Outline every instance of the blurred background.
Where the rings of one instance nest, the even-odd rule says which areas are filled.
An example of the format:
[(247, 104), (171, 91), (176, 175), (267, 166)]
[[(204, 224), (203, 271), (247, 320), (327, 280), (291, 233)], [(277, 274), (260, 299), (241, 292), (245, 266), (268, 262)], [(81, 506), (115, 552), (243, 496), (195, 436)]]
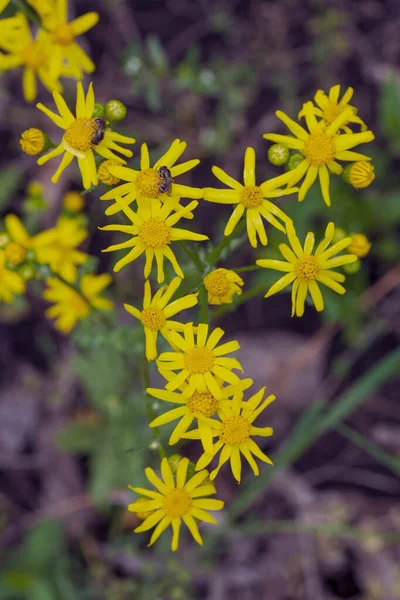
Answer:
[[(98, 67), (92, 78), (99, 103), (115, 98), (125, 103), (129, 114), (118, 130), (137, 139), (132, 165), (137, 166), (140, 144), (146, 141), (155, 159), (178, 137), (189, 144), (184, 159), (201, 158), (201, 163), (181, 181), (201, 188), (217, 184), (210, 167), (215, 164), (240, 179), (246, 146), (255, 147), (259, 182), (279, 173), (267, 160), (268, 144), (261, 134), (284, 131), (274, 113), (279, 108), (295, 119), (304, 101), (336, 84), (356, 89), (352, 103), (377, 138), (364, 151), (373, 158), (376, 180), (365, 190), (357, 191), (338, 177), (332, 179), (332, 207), (326, 208), (316, 184), (300, 206), (293, 197), (283, 197), (284, 210), (294, 219), (300, 238), (310, 229), (321, 236), (329, 219), (349, 233), (366, 233), (373, 247), (357, 273), (348, 276), (346, 296), (324, 293), (327, 308), (321, 315), (308, 305), (303, 319), (291, 318), (290, 293), (262, 298), (277, 275), (268, 271), (244, 273), (245, 289), (240, 301), (213, 311), (213, 321), (241, 343), (238, 358), (257, 389), (264, 384), (277, 398), (265, 417), (276, 432), (264, 448), (276, 465), (262, 468), (258, 479), (248, 472), (239, 488), (227, 467), (218, 477), (218, 496), (226, 502), (217, 526), (203, 526), (204, 548), (182, 534), (178, 553), (170, 552), (169, 534), (164, 534), (153, 548), (147, 548), (147, 534), (132, 534), (139, 520), (125, 508), (134, 500), (126, 485), (145, 483), (143, 468), (158, 465), (158, 453), (150, 449), (152, 439), (139, 374), (143, 351), (143, 332), (122, 310), (123, 301), (140, 307), (142, 296), (142, 261), (136, 261), (113, 278), (116, 312), (106, 319), (87, 318), (69, 338), (59, 334), (43, 314), (47, 305), (33, 287), (26, 296), (0, 309), (0, 598), (11, 600), (235, 600), (400, 599), (400, 376), (400, 181), (398, 176), (400, 149), (400, 3), (396, 0), (279, 0), (170, 0), (166, 1), (70, 0), (71, 18), (95, 9), (100, 15), (99, 24), (85, 35), (83, 45)], [(38, 168), (35, 159), (21, 153), (18, 141), (22, 130), (37, 126), (51, 133), (46, 117), (23, 101), (19, 73), (11, 72), (0, 76), (0, 218), (15, 211), (32, 231), (54, 225), (65, 192), (80, 189), (79, 172), (70, 167), (56, 186), (50, 183), (54, 162)], [(97, 226), (106, 224), (100, 189), (85, 195), (85, 213), (90, 234), (83, 248), (97, 259), (99, 272), (111, 271), (115, 259), (99, 252), (107, 243)], [(193, 226), (218, 243), (230, 211), (229, 207), (200, 203)], [(277, 258), (281, 233), (269, 230), (269, 247), (253, 250), (246, 240), (221, 265), (229, 268), (250, 265), (259, 257)], [(29, 183), (41, 182), (45, 201), (40, 212), (29, 200)], [(198, 448), (189, 443), (178, 446), (181, 452), (196, 460)], [(65, 81), (65, 98), (74, 105), (75, 82)], [(41, 87), (39, 100), (51, 107), (51, 95)]]

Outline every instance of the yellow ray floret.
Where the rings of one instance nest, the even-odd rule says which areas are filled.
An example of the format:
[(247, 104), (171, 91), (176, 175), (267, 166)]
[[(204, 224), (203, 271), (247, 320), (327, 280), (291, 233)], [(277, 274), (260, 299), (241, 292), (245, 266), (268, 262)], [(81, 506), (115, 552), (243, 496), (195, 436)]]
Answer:
[(354, 91), (350, 86), (345, 92), (339, 101), (341, 85), (335, 85), (330, 88), (328, 95), (322, 90), (318, 90), (314, 96), (314, 100), (317, 107), (313, 106), (309, 101), (303, 108), (298, 115), (299, 118), (304, 117), (307, 111), (311, 111), (315, 115), (322, 118), (328, 126), (347, 109), (351, 109), (351, 112), (347, 112), (348, 116), (346, 121), (341, 125), (340, 129), (342, 129), (347, 133), (353, 133), (348, 124), (355, 123), (361, 126), (361, 131), (366, 131), (367, 127), (363, 120), (357, 116), (357, 108), (348, 104), (353, 97)]
[(161, 287), (151, 299), (151, 288), (149, 280), (145, 281), (144, 291), (143, 310), (141, 311), (128, 304), (124, 304), (125, 310), (135, 317), (140, 320), (144, 328), (146, 344), (146, 357), (149, 361), (154, 360), (157, 356), (157, 342), (159, 331), (167, 341), (169, 339), (170, 330), (183, 331), (184, 324), (171, 320), (171, 317), (184, 310), (195, 306), (198, 302), (198, 293), (190, 294), (171, 302), (170, 301), (173, 296), (178, 289), (182, 280), (180, 277), (175, 277), (170, 284)]
[(225, 333), (221, 328), (216, 328), (209, 334), (208, 324), (199, 323), (196, 334), (192, 322), (184, 325), (183, 337), (175, 331), (171, 331), (169, 340), (178, 350), (174, 352), (166, 352), (161, 354), (156, 362), (160, 371), (180, 371), (166, 386), (166, 390), (175, 391), (183, 382), (188, 381), (188, 393), (193, 394), (196, 390), (202, 393), (208, 391), (218, 399), (222, 397), (222, 391), (217, 378), (234, 385), (239, 384), (239, 377), (233, 373), (233, 369), (243, 370), (240, 364), (236, 359), (224, 356), (239, 349), (239, 342), (231, 341), (218, 346), (219, 342)]
[(133, 153), (117, 143), (133, 144), (135, 140), (106, 128), (104, 134), (104, 138), (98, 143), (93, 143), (94, 136), (98, 129), (98, 125), (93, 117), (95, 99), (92, 82), (90, 84), (86, 98), (81, 82), (77, 82), (76, 116), (73, 115), (62, 96), (57, 92), (53, 92), (53, 98), (59, 112), (56, 114), (40, 103), (36, 106), (44, 113), (60, 128), (64, 131), (61, 143), (57, 147), (38, 159), (38, 164), (42, 165), (52, 158), (62, 155), (62, 159), (57, 170), (51, 179), (52, 183), (57, 183), (62, 173), (76, 157), (82, 177), (83, 185), (86, 189), (98, 184), (98, 178), (95, 160), (94, 152), (105, 158), (115, 160), (122, 165), (127, 162), (118, 156), (115, 151), (127, 157), (131, 157)]
[(208, 294), (208, 303), (212, 305), (231, 304), (235, 294), (240, 295), (243, 293), (241, 288), (244, 284), (243, 280), (235, 271), (222, 268), (218, 268), (210, 272), (204, 277), (203, 282)]
[(288, 187), (294, 185), (304, 178), (299, 191), (298, 200), (302, 202), (318, 175), (324, 201), (329, 207), (331, 203), (329, 191), (330, 180), (329, 171), (340, 175), (344, 169), (336, 160), (349, 161), (369, 160), (371, 158), (350, 150), (360, 144), (371, 142), (374, 138), (374, 134), (370, 130), (358, 133), (340, 134), (339, 130), (354, 112), (348, 107), (344, 109), (334, 121), (328, 125), (322, 121), (318, 121), (315, 115), (307, 103), (304, 108), (304, 112), (308, 131), (301, 126), (281, 111), (276, 112), (277, 117), (284, 122), (294, 137), (286, 135), (272, 134), (265, 134), (264, 138), (271, 141), (285, 145), (290, 149), (295, 149), (303, 154), (304, 158), (298, 166), (287, 174), (291, 175), (287, 182)]
[[(108, 216), (121, 211), (121, 202), (117, 202), (116, 198), (122, 198), (123, 204), (128, 205), (134, 201), (144, 199), (149, 203), (156, 203), (167, 199), (172, 200), (178, 211), (180, 209), (179, 202), (181, 198), (201, 199), (203, 194), (202, 189), (179, 184), (175, 182), (176, 177), (193, 169), (200, 161), (195, 159), (176, 165), (177, 162), (187, 147), (186, 143), (176, 138), (164, 155), (151, 166), (147, 144), (142, 144), (141, 149), (140, 170), (117, 166), (110, 166), (109, 171), (114, 176), (125, 183), (105, 193), (100, 199), (105, 200), (114, 200), (115, 202), (105, 211)], [(160, 187), (163, 182), (159, 172), (160, 167), (167, 167), (173, 180), (167, 193), (160, 192)], [(186, 215), (191, 218), (194, 215)]]
[(121, 202), (122, 210), (133, 225), (108, 225), (99, 229), (107, 231), (118, 231), (132, 235), (128, 241), (108, 247), (102, 252), (109, 252), (124, 249), (131, 249), (125, 257), (118, 261), (114, 267), (114, 271), (118, 271), (126, 265), (145, 253), (146, 259), (144, 273), (145, 279), (149, 277), (155, 257), (157, 265), (157, 281), (161, 284), (164, 280), (164, 257), (169, 260), (177, 276), (184, 278), (183, 272), (179, 265), (173, 252), (170, 247), (171, 242), (181, 240), (203, 241), (208, 239), (208, 236), (173, 227), (177, 222), (189, 212), (196, 208), (199, 202), (193, 201), (185, 207), (181, 207), (179, 211), (175, 212), (173, 201), (162, 204), (149, 204), (144, 200), (138, 202), (138, 209), (137, 213), (117, 198), (117, 202)]
[[(234, 477), (240, 484), (241, 478), (241, 454), (246, 458), (255, 475), (259, 475), (259, 469), (253, 455), (268, 464), (272, 464), (271, 460), (259, 447), (251, 437), (256, 436), (267, 437), (273, 435), (273, 429), (269, 427), (257, 427), (252, 424), (269, 404), (275, 400), (275, 395), (269, 395), (264, 400), (265, 386), (245, 402), (242, 401), (243, 391), (238, 389), (232, 401), (223, 405), (219, 412), (220, 421), (203, 419), (212, 429), (212, 436), (218, 438), (214, 443), (212, 452), (204, 452), (196, 464), (196, 470), (202, 469), (211, 463), (215, 456), (221, 451), (218, 465), (210, 474), (211, 480), (215, 479), (222, 465), (229, 460)], [(198, 439), (200, 435), (200, 430), (195, 430), (182, 436), (188, 439)]]
[(190, 460), (183, 458), (178, 463), (176, 474), (174, 477), (167, 459), (163, 458), (161, 464), (161, 478), (150, 468), (146, 468), (145, 472), (147, 478), (157, 491), (136, 487), (129, 486), (134, 492), (146, 497), (147, 502), (135, 502), (127, 506), (129, 510), (136, 513), (147, 511), (151, 513), (143, 523), (135, 529), (136, 533), (147, 531), (155, 527), (149, 542), (150, 547), (168, 527), (172, 526), (172, 539), (171, 548), (174, 552), (178, 549), (180, 528), (183, 520), (197, 544), (203, 545), (203, 541), (198, 528), (197, 522), (202, 521), (215, 524), (216, 520), (208, 511), (222, 510), (224, 501), (207, 498), (215, 493), (214, 485), (207, 483), (208, 471), (203, 470), (187, 480), (187, 472)]
[[(215, 165), (211, 170), (219, 180), (231, 189), (204, 188), (204, 199), (212, 202), (224, 204), (233, 204), (235, 207), (224, 231), (224, 235), (228, 236), (232, 233), (242, 216), (246, 212), (246, 222), (249, 241), (253, 247), (257, 247), (257, 236), (264, 247), (268, 242), (263, 219), (281, 231), (285, 233), (285, 223), (291, 219), (280, 209), (267, 198), (275, 198), (296, 192), (298, 188), (278, 189), (290, 180), (290, 174), (286, 173), (273, 179), (265, 181), (258, 186), (256, 185), (255, 168), (256, 155), (253, 148), (247, 147), (244, 162), (244, 186)], [(278, 217), (282, 222), (278, 221)]]
[(269, 290), (264, 297), (268, 297), (282, 290), (292, 283), (292, 314), (301, 317), (304, 313), (305, 300), (309, 291), (317, 311), (322, 311), (324, 307), (324, 302), (318, 283), (323, 284), (340, 294), (344, 294), (346, 290), (341, 284), (345, 281), (345, 276), (331, 269), (357, 261), (357, 256), (353, 254), (346, 254), (338, 256), (334, 256), (349, 246), (353, 238), (347, 237), (330, 246), (334, 237), (335, 229), (334, 223), (330, 222), (327, 227), (324, 238), (313, 253), (315, 238), (313, 233), (309, 232), (306, 237), (303, 248), (297, 236), (293, 224), (288, 224), (287, 233), (291, 248), (285, 244), (278, 246), (285, 261), (268, 259), (257, 260), (256, 263), (261, 267), (286, 272)]
[(25, 289), (25, 283), (21, 276), (16, 272), (8, 270), (5, 265), (7, 260), (4, 250), (0, 250), (0, 302), (11, 303), (14, 299), (14, 295), (19, 295), (24, 293)]

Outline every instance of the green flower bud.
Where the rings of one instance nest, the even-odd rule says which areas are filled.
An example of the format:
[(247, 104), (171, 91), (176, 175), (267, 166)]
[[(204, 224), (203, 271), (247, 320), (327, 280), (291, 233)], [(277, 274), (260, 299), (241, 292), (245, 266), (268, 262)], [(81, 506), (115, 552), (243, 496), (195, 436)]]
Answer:
[(289, 159), (289, 149), (285, 146), (281, 144), (274, 144), (269, 148), (268, 155), (268, 159), (270, 163), (276, 166), (281, 166), (285, 164)]
[(112, 121), (119, 121), (125, 118), (127, 113), (126, 107), (121, 101), (117, 100), (109, 100), (105, 106), (105, 113), (107, 120)]
[(10, 261), (6, 260), (4, 264), (5, 264), (5, 268), (10, 271), (17, 271), (18, 267), (19, 266)]
[(31, 248), (26, 250), (25, 259), (25, 260), (27, 263), (31, 263), (35, 262), (36, 258), (36, 253), (34, 249)]
[(98, 118), (103, 116), (104, 114), (104, 106), (100, 103), (95, 103), (94, 110), (92, 116), (92, 118)]
[(4, 248), (10, 241), (10, 237), (7, 233), (3, 232), (1, 232), (0, 235), (0, 248)]
[(29, 265), (27, 264), (19, 267), (18, 270), (19, 275), (26, 281), (28, 281), (36, 277), (36, 271), (33, 265)]
[(362, 261), (358, 260), (356, 262), (343, 265), (343, 270), (348, 274), (352, 274), (356, 273), (360, 270), (361, 266), (361, 262)]
[(342, 178), (346, 183), (350, 183), (350, 172), (352, 168), (353, 164), (354, 163), (349, 163), (344, 167), (341, 177), (342, 175)]
[(296, 153), (291, 154), (286, 164), (286, 171), (290, 171), (295, 169), (304, 159), (304, 156), (300, 153), (296, 152)]
[(49, 266), (50, 265), (39, 265), (36, 270), (36, 275), (37, 279), (47, 279), (51, 278), (53, 274)]
[(340, 228), (335, 228), (335, 230), (332, 242), (335, 243), (345, 238), (346, 237), (348, 237), (348, 235), (345, 230), (344, 230)]

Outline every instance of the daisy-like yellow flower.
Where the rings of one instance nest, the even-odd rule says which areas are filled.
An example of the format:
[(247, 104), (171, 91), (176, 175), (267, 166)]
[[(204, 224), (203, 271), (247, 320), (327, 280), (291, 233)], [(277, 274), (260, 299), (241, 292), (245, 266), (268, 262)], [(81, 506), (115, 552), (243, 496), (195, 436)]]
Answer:
[(178, 351), (161, 353), (157, 361), (159, 371), (180, 371), (177, 375), (168, 382), (166, 389), (172, 391), (176, 390), (183, 382), (188, 381), (188, 393), (192, 395), (195, 391), (204, 392), (208, 391), (218, 399), (222, 397), (222, 391), (217, 378), (234, 385), (238, 384), (240, 379), (233, 371), (233, 369), (243, 370), (240, 364), (236, 359), (226, 357), (226, 355), (238, 350), (240, 346), (236, 340), (225, 343), (218, 347), (218, 344), (225, 332), (220, 328), (214, 329), (209, 336), (209, 326), (201, 322), (197, 327), (197, 333), (192, 322), (184, 325), (183, 337), (175, 331), (170, 331), (169, 340)]
[[(118, 166), (109, 168), (110, 173), (125, 183), (105, 193), (100, 200), (115, 200), (115, 202), (104, 211), (108, 216), (121, 211), (121, 203), (117, 202), (116, 198), (122, 198), (123, 204), (128, 205), (134, 201), (143, 199), (154, 204), (155, 200), (161, 201), (168, 198), (180, 209), (179, 202), (181, 198), (201, 199), (204, 191), (201, 189), (175, 183), (176, 177), (193, 169), (200, 161), (196, 158), (177, 165), (175, 164), (179, 159), (187, 147), (186, 142), (176, 139), (164, 155), (151, 166), (147, 144), (142, 144), (141, 148), (140, 171)], [(170, 176), (173, 180), (167, 193), (160, 192), (160, 187), (163, 182), (163, 178), (159, 171), (160, 167), (165, 167), (170, 171)]]
[[(224, 236), (229, 236), (232, 232), (245, 212), (248, 237), (251, 245), (257, 248), (257, 235), (262, 245), (267, 245), (267, 236), (262, 218), (281, 231), (285, 233), (285, 223), (291, 219), (280, 209), (266, 198), (274, 198), (293, 193), (298, 189), (278, 189), (282, 185), (288, 182), (289, 177), (288, 173), (266, 181), (257, 186), (255, 175), (255, 162), (256, 156), (253, 148), (247, 147), (244, 162), (244, 186), (218, 167), (213, 166), (212, 171), (217, 178), (231, 189), (225, 190), (205, 187), (203, 196), (205, 200), (218, 203), (236, 205), (224, 231)], [(282, 220), (283, 224), (278, 221), (276, 217)]]
[(241, 295), (242, 291), (241, 287), (244, 283), (243, 279), (234, 271), (222, 268), (218, 268), (206, 275), (203, 280), (204, 285), (208, 293), (208, 303), (212, 305), (231, 304), (234, 294)]
[(163, 260), (165, 256), (169, 261), (178, 277), (185, 278), (183, 273), (170, 246), (171, 242), (181, 240), (203, 241), (208, 239), (208, 236), (173, 227), (179, 220), (193, 210), (198, 205), (198, 201), (193, 201), (185, 207), (176, 212), (173, 202), (149, 204), (145, 201), (139, 202), (139, 208), (137, 214), (117, 197), (116, 201), (121, 203), (122, 210), (133, 225), (108, 225), (99, 229), (110, 231), (118, 231), (132, 235), (128, 241), (108, 247), (102, 252), (109, 252), (127, 248), (132, 248), (125, 257), (118, 261), (114, 267), (114, 271), (118, 271), (126, 265), (145, 253), (146, 261), (144, 272), (145, 279), (149, 277), (155, 256), (157, 267), (157, 282), (161, 284), (164, 280)]
[(368, 238), (364, 234), (358, 233), (352, 233), (351, 236), (351, 241), (347, 248), (348, 252), (353, 254), (360, 258), (367, 256), (371, 248), (371, 244)]
[(76, 38), (95, 26), (99, 19), (98, 13), (92, 12), (82, 15), (70, 22), (68, 20), (68, 0), (55, 0), (51, 2), (40, 0), (28, 0), (41, 17), (43, 26), (40, 36), (46, 39), (51, 47), (51, 62), (50, 69), (53, 76), (58, 78), (62, 74), (78, 79), (82, 79), (84, 73), (92, 73), (95, 69), (95, 65), (83, 49), (76, 43)]
[(86, 275), (82, 277), (79, 286), (80, 294), (70, 286), (55, 278), (47, 279), (48, 288), (44, 290), (42, 297), (55, 305), (46, 310), (47, 317), (54, 319), (56, 328), (62, 333), (67, 334), (73, 329), (77, 322), (85, 318), (93, 309), (104, 310), (111, 310), (114, 304), (110, 301), (98, 295), (111, 283), (112, 277), (108, 274), (100, 275)]
[[(179, 392), (164, 389), (148, 388), (146, 392), (158, 399), (180, 405), (159, 416), (150, 423), (150, 427), (158, 427), (176, 420), (180, 418), (169, 439), (170, 446), (176, 444), (189, 429), (193, 421), (197, 419), (199, 435), (205, 452), (213, 453), (213, 445), (212, 428), (209, 421), (205, 422), (204, 418), (210, 419), (219, 413), (226, 402), (235, 395), (238, 389), (243, 390), (248, 388), (253, 383), (251, 379), (240, 380), (238, 384), (224, 386), (222, 380), (217, 377), (217, 383), (221, 389), (221, 397), (217, 398), (208, 390), (201, 392), (197, 390), (190, 394), (188, 383), (182, 383), (179, 387)], [(168, 381), (172, 381), (175, 376), (172, 372), (162, 370), (162, 374)]]
[(79, 80), (77, 85), (76, 118), (72, 113), (60, 93), (54, 91), (53, 98), (59, 112), (56, 114), (40, 103), (36, 106), (44, 113), (59, 127), (64, 130), (62, 141), (57, 147), (38, 159), (38, 164), (42, 165), (52, 158), (63, 155), (61, 162), (51, 181), (57, 183), (61, 175), (75, 157), (78, 161), (78, 165), (82, 176), (83, 185), (85, 189), (98, 184), (98, 179), (95, 161), (94, 152), (105, 158), (114, 160), (125, 165), (125, 160), (119, 157), (114, 151), (118, 152), (127, 157), (131, 157), (133, 153), (116, 142), (133, 144), (135, 140), (106, 128), (104, 132), (104, 138), (98, 143), (94, 143), (93, 139), (98, 129), (98, 125), (93, 116), (95, 100), (92, 82), (90, 83), (86, 99), (82, 84)]
[(336, 267), (355, 262), (358, 257), (354, 254), (346, 254), (339, 256), (333, 257), (351, 244), (351, 237), (347, 237), (330, 246), (335, 234), (334, 222), (330, 222), (326, 229), (325, 236), (312, 255), (315, 241), (314, 233), (308, 232), (303, 248), (296, 234), (293, 224), (288, 224), (287, 229), (288, 238), (292, 248), (285, 244), (279, 246), (282, 255), (286, 260), (261, 259), (256, 261), (257, 265), (264, 268), (270, 268), (286, 272), (269, 290), (265, 296), (266, 298), (282, 290), (292, 283), (292, 314), (301, 317), (304, 313), (304, 306), (306, 298), (309, 291), (317, 311), (323, 311), (324, 303), (318, 282), (323, 284), (340, 294), (344, 294), (346, 290), (341, 284), (345, 281), (345, 276), (336, 271), (332, 270)]
[(135, 492), (148, 498), (148, 502), (135, 502), (129, 505), (128, 509), (132, 512), (138, 512), (151, 511), (151, 515), (133, 531), (137, 533), (147, 531), (155, 527), (149, 543), (150, 547), (171, 524), (173, 532), (171, 548), (174, 552), (178, 549), (180, 528), (183, 521), (198, 544), (202, 545), (203, 541), (198, 529), (197, 520), (216, 524), (215, 518), (207, 511), (221, 510), (224, 505), (223, 501), (207, 497), (215, 494), (215, 485), (204, 483), (208, 476), (208, 471), (203, 470), (187, 480), (187, 472), (190, 461), (186, 458), (181, 459), (178, 465), (176, 475), (174, 476), (166, 458), (161, 461), (161, 480), (151, 468), (145, 468), (145, 475), (157, 491), (136, 487), (128, 486)]
[(311, 110), (313, 114), (323, 119), (328, 126), (347, 109), (351, 109), (345, 122), (339, 127), (349, 134), (353, 133), (346, 123), (355, 123), (361, 125), (361, 131), (366, 131), (367, 127), (363, 120), (357, 116), (357, 111), (356, 107), (350, 105), (349, 103), (354, 93), (354, 89), (349, 87), (339, 101), (341, 85), (335, 85), (330, 88), (328, 95), (322, 90), (318, 90), (314, 96), (314, 100), (318, 107), (313, 106), (312, 103), (307, 103), (299, 113), (298, 118), (305, 117), (307, 111)]
[(371, 160), (368, 156), (349, 150), (360, 144), (371, 142), (374, 138), (374, 134), (370, 130), (358, 133), (340, 134), (339, 130), (349, 119), (353, 112), (351, 108), (347, 107), (328, 125), (323, 121), (319, 122), (311, 110), (307, 110), (307, 103), (304, 109), (308, 131), (301, 126), (281, 111), (276, 112), (277, 117), (284, 122), (294, 136), (274, 134), (266, 134), (262, 137), (268, 140), (286, 145), (288, 148), (298, 150), (303, 154), (304, 158), (295, 169), (285, 175), (291, 175), (287, 182), (288, 187), (294, 185), (305, 176), (299, 191), (298, 200), (302, 202), (318, 174), (323, 198), (328, 207), (331, 203), (329, 192), (330, 179), (329, 171), (340, 175), (344, 169), (336, 160), (350, 161)]
[(13, 214), (8, 214), (4, 219), (4, 224), (9, 240), (4, 246), (4, 249), (6, 260), (16, 266), (22, 264), (25, 260), (26, 254), (28, 250), (33, 248), (38, 245), (35, 237), (30, 237), (20, 218)]
[(124, 304), (125, 310), (135, 317), (140, 320), (144, 328), (146, 344), (146, 357), (148, 361), (154, 360), (158, 356), (157, 347), (157, 343), (158, 333), (160, 332), (166, 340), (169, 340), (169, 334), (171, 330), (183, 331), (183, 324), (176, 321), (171, 320), (171, 317), (181, 311), (195, 306), (198, 302), (198, 293), (187, 295), (172, 302), (170, 300), (179, 287), (182, 280), (180, 277), (175, 277), (169, 285), (162, 286), (151, 299), (151, 288), (149, 280), (145, 281), (144, 291), (143, 310), (141, 311), (134, 307), (128, 304)]
[[(264, 399), (265, 386), (245, 402), (242, 401), (244, 391), (238, 389), (232, 401), (228, 403), (224, 403), (219, 412), (220, 421), (205, 419), (212, 430), (213, 437), (220, 438), (214, 444), (213, 449), (211, 453), (206, 452), (201, 456), (196, 465), (196, 470), (202, 469), (211, 463), (214, 457), (221, 451), (218, 465), (210, 474), (211, 480), (215, 479), (222, 465), (230, 459), (231, 470), (239, 484), (241, 480), (241, 453), (246, 458), (255, 475), (259, 475), (259, 469), (252, 455), (269, 464), (273, 464), (270, 458), (262, 452), (251, 436), (260, 436), (267, 437), (273, 435), (273, 429), (269, 427), (255, 427), (253, 423), (269, 404), (275, 400), (275, 395), (270, 395)], [(201, 435), (199, 430), (195, 430), (182, 436), (188, 439), (198, 439)]]
[(25, 288), (25, 283), (21, 276), (18, 273), (8, 270), (5, 265), (7, 259), (4, 251), (0, 249), (0, 302), (11, 303), (14, 299), (14, 295), (24, 294)]
[(24, 97), (27, 102), (33, 102), (37, 94), (37, 89), (36, 78), (38, 77), (41, 82), (49, 91), (62, 90), (62, 86), (58, 81), (51, 73), (50, 67), (51, 63), (51, 46), (49, 41), (39, 36), (34, 40), (31, 34), (29, 23), (23, 13), (18, 13), (13, 17), (0, 20), (0, 49), (7, 53), (0, 52), (0, 70), (8, 70), (23, 66), (23, 77), (22, 84)]

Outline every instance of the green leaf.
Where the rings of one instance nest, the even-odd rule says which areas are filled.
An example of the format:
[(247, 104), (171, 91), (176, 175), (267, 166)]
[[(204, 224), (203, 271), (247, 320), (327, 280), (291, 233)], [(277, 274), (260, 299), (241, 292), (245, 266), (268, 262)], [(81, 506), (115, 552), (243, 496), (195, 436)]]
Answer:
[(21, 179), (21, 173), (19, 169), (13, 167), (9, 167), (0, 171), (0, 210), (6, 208), (13, 195), (17, 189)]
[(400, 86), (397, 78), (393, 72), (381, 86), (379, 104), (379, 118), (381, 130), (391, 143), (391, 147), (394, 154), (400, 153), (399, 143), (400, 131)]
[(103, 426), (99, 424), (86, 425), (88, 424), (70, 424), (57, 433), (55, 442), (58, 449), (69, 452), (78, 453), (89, 453), (102, 443), (103, 433)]
[(152, 65), (156, 70), (160, 74), (165, 74), (168, 70), (168, 59), (160, 40), (158, 36), (154, 35), (149, 35), (146, 40), (146, 44), (149, 57)]
[(32, 571), (36, 572), (41, 571), (49, 567), (52, 561), (59, 551), (62, 541), (62, 530), (59, 522), (53, 521), (43, 521), (33, 529), (29, 533), (25, 540), (22, 552), (25, 567), (28, 571)]
[(56, 596), (50, 584), (44, 579), (35, 580), (32, 585), (30, 589), (26, 594), (27, 600), (56, 600)]

